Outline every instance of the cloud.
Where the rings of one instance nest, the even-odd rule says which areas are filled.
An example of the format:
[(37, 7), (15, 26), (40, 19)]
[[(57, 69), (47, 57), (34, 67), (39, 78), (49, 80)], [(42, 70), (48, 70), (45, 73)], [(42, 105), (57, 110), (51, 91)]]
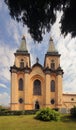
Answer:
[[(63, 92), (67, 92), (72, 93), (76, 92), (76, 38), (71, 38), (71, 36), (69, 33), (64, 39), (64, 36), (62, 36), (59, 28), (60, 24), (59, 23), (59, 17), (57, 22), (56, 20), (56, 22), (52, 28), (51, 35), (53, 36), (54, 40), (54, 41), (56, 48), (61, 55), (60, 59), (60, 63), (62, 68), (64, 72), (63, 79)], [(59, 16), (60, 18), (60, 15)]]
[(9, 18), (9, 21), (6, 21), (6, 27), (9, 27), (7, 28), (7, 32), (9, 36), (9, 37), (13, 39), (14, 43), (19, 45), (20, 34), (19, 33), (19, 25), (18, 27), (19, 24), (15, 21), (13, 19)]
[(4, 84), (0, 83), (0, 87), (2, 88), (6, 88), (8, 87)]
[[(75, 70), (76, 66), (76, 59), (75, 61), (76, 57), (76, 38), (72, 38), (72, 40), (69, 34), (65, 39), (62, 39), (60, 40), (58, 45), (57, 45), (59, 49), (59, 51), (62, 55), (61, 56), (61, 65), (64, 71), (63, 86), (64, 89), (62, 89), (66, 92), (68, 91), (71, 92), (75, 92), (76, 90), (76, 84), (75, 86), (76, 81), (75, 76), (76, 78), (76, 68)], [(63, 44), (62, 42), (63, 40)]]
[(14, 20), (9, 17), (9, 22), (7, 19), (6, 21), (5, 25), (6, 23), (6, 27), (8, 27), (7, 30), (7, 32), (10, 38), (12, 38), (15, 44), (17, 44), (18, 47), (20, 45), (20, 41), (21, 41), (23, 34), (26, 38), (26, 41), (28, 41), (28, 44), (27, 44), (29, 51), (31, 49), (29, 45), (29, 44), (32, 40), (32, 39), (29, 33), (28, 34), (28, 30), (27, 26), (25, 26), (23, 27), (22, 23), (18, 23), (18, 22)]
[(13, 65), (14, 61), (14, 57), (13, 52), (14, 54), (14, 49), (10, 48), (10, 46), (3, 43), (2, 42), (1, 40), (0, 43), (0, 58), (1, 56), (0, 63), (0, 79), (5, 80), (10, 80), (10, 74), (9, 70), (11, 65)]
[(0, 10), (2, 10), (3, 4), (3, 0), (0, 0)]
[(2, 93), (0, 93), (0, 105), (4, 105), (9, 106), (10, 101), (10, 97), (8, 93), (4, 92)]

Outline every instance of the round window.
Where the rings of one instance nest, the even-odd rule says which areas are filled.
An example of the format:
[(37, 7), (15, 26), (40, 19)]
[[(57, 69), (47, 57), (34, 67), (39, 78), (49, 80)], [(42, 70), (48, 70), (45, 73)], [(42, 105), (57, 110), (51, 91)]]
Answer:
[(19, 103), (23, 103), (23, 99), (21, 97), (19, 100)]
[(54, 104), (55, 102), (53, 98), (51, 101), (51, 104)]
[(72, 101), (74, 101), (74, 98), (71, 98)]

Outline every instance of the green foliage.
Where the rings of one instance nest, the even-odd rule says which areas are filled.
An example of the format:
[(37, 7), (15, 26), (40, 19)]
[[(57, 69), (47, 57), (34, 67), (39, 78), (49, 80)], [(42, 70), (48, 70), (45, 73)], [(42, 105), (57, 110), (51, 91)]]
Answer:
[(36, 114), (35, 118), (43, 121), (49, 121), (53, 120), (56, 121), (60, 120), (60, 113), (56, 111), (49, 108), (44, 108), (40, 110), (36, 113)]
[[(63, 13), (60, 21), (61, 23), (61, 30), (62, 34), (65, 34), (65, 36), (68, 32), (72, 34), (72, 36), (76, 36), (76, 13), (75, 15), (76, 9), (76, 1), (74, 0), (4, 0), (8, 7), (10, 14), (13, 19), (23, 23), (23, 25), (27, 25), (29, 33), (31, 34), (31, 36), (34, 40), (39, 42), (42, 41), (43, 37), (43, 33), (44, 35), (45, 33), (50, 31), (51, 27), (56, 21), (56, 15), (57, 11), (61, 11), (62, 9)], [(71, 17), (72, 15), (72, 19)]]
[(4, 108), (0, 109), (0, 116), (4, 116), (17, 115), (17, 116), (22, 115), (31, 115), (36, 113), (38, 111), (36, 110), (29, 110), (17, 111), (10, 111), (7, 109), (2, 109)]
[(76, 119), (76, 106), (73, 107), (73, 109), (72, 107), (70, 111), (73, 118), (74, 116)]
[(6, 115), (6, 114), (8, 110), (8, 109), (3, 106), (0, 106), (0, 117), (2, 115)]

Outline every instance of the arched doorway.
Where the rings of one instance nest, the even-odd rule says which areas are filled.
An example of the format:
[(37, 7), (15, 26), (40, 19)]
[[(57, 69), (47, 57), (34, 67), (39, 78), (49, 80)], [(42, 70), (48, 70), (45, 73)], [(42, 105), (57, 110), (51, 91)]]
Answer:
[(40, 109), (40, 106), (38, 101), (36, 101), (35, 104), (35, 109)]

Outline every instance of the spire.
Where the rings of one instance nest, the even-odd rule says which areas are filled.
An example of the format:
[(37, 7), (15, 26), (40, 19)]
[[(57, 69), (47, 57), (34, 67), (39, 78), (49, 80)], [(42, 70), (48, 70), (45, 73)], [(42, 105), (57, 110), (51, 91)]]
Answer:
[(18, 50), (19, 51), (23, 52), (22, 51), (28, 52), (26, 45), (26, 41), (25, 36), (23, 36), (21, 42), (20, 46)]
[(52, 53), (56, 52), (55, 53), (58, 51), (55, 49), (54, 43), (52, 38), (50, 38), (49, 43), (49, 47), (47, 52)]

